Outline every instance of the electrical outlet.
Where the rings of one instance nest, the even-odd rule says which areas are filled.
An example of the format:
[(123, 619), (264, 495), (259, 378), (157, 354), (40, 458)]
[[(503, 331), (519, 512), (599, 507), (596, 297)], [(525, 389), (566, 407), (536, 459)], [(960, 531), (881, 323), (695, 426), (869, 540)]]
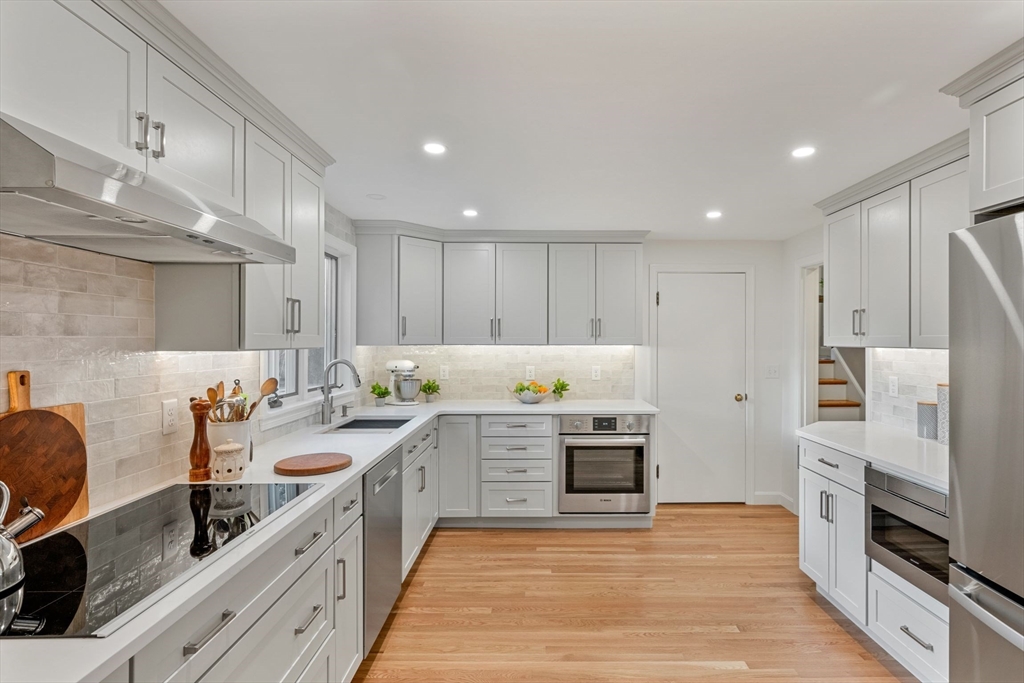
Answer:
[(439, 372), (441, 380), (450, 380), (449, 365), (440, 365), (440, 369)]
[(163, 526), (162, 533), (162, 561), (167, 561), (173, 559), (177, 554), (177, 548), (178, 544), (177, 537), (177, 526), (175, 522), (171, 522)]
[(591, 380), (601, 380), (601, 369), (599, 365), (592, 366)]
[(765, 378), (770, 379), (780, 379), (780, 366), (777, 364), (771, 364), (766, 366)]
[(162, 423), (162, 434), (166, 435), (171, 434), (176, 432), (178, 428), (177, 420), (178, 410), (178, 403), (177, 399), (163, 400), (161, 405)]
[(888, 392), (889, 396), (895, 397), (899, 397), (899, 383), (898, 376), (889, 376), (889, 387)]
[(526, 370), (525, 378), (528, 380), (535, 380), (536, 376), (535, 371), (535, 366), (527, 365)]

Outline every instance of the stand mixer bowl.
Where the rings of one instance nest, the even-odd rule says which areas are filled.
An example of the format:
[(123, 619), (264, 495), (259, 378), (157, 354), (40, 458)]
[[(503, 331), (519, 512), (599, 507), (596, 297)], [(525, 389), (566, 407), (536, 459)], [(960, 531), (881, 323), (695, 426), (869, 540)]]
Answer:
[(421, 388), (422, 380), (413, 378), (407, 379), (402, 379), (396, 376), (394, 383), (394, 393), (397, 399), (404, 401), (413, 401), (420, 392)]

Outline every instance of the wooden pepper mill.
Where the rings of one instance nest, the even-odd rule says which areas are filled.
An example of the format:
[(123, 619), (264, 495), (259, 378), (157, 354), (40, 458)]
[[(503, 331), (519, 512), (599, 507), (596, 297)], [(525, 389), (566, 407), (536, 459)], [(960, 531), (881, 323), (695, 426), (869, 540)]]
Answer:
[(212, 407), (208, 400), (198, 399), (190, 403), (190, 410), (193, 414), (194, 424), (194, 436), (189, 455), (190, 464), (189, 477), (189, 482), (200, 482), (209, 480), (211, 475), (210, 465), (211, 457), (211, 449), (207, 432), (207, 420)]

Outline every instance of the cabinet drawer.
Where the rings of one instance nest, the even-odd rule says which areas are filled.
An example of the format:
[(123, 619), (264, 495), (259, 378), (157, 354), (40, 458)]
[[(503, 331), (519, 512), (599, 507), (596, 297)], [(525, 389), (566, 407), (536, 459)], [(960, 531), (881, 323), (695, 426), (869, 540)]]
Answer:
[(800, 465), (860, 493), (864, 493), (864, 475), (865, 461), (805, 439), (800, 440)]
[[(332, 538), (333, 506), (328, 504), (321, 507), (220, 589), (171, 626), (134, 657), (134, 680), (138, 682), (164, 681), (173, 675), (175, 681), (189, 683), (196, 680), (271, 607), (290, 585), (298, 579), (330, 545)], [(185, 645), (203, 644), (194, 654), (185, 655)]]
[(403, 471), (412, 465), (417, 458), (424, 453), (428, 452), (433, 445), (434, 441), (434, 421), (429, 422), (404, 441), (402, 448), (403, 458)]
[(514, 517), (518, 516), (541, 517), (548, 517), (552, 515), (553, 486), (550, 482), (534, 483), (503, 482), (497, 483), (485, 482), (481, 484), (482, 499), (481, 517)]
[(948, 679), (949, 644), (949, 626), (924, 607), (915, 602), (874, 573), (869, 573), (868, 628), (893, 651), (930, 680), (943, 681)]
[(506, 481), (515, 482), (552, 482), (552, 460), (537, 460), (487, 460), (482, 463), (481, 480), (485, 482), (502, 482)]
[(362, 478), (359, 477), (340, 493), (336, 495), (333, 501), (334, 509), (334, 539), (338, 538), (362, 515)]
[(553, 443), (551, 438), (512, 437), (483, 437), (481, 441), (481, 458), (486, 459), (551, 459), (553, 452)]
[(481, 420), (481, 436), (552, 436), (552, 417), (547, 415), (540, 416), (536, 415), (482, 415)]
[(326, 551), (316, 562), (274, 605), (202, 678), (203, 683), (240, 683), (274, 681), (295, 681), (330, 634), (334, 620), (334, 589), (333, 576), (334, 554)]

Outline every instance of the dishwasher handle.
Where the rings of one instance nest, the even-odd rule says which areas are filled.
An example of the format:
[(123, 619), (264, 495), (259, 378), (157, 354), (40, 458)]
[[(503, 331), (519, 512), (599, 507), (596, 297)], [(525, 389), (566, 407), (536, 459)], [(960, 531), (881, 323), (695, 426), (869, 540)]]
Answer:
[(393, 468), (379, 479), (373, 486), (373, 495), (377, 495), (380, 491), (385, 486), (399, 473), (401, 462)]

